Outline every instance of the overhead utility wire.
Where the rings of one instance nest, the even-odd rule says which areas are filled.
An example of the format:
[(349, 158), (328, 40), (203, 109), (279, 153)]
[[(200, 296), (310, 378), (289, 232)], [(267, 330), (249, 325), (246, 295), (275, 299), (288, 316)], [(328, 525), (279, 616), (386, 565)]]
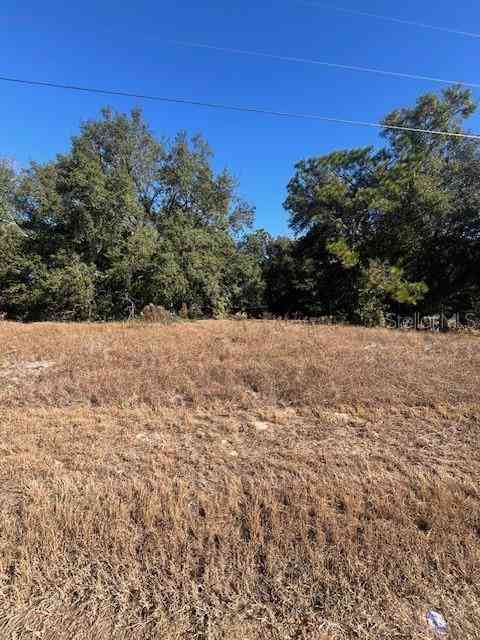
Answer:
[(445, 84), (461, 84), (464, 86), (474, 88), (480, 88), (480, 83), (473, 83), (456, 80), (449, 80), (436, 77), (405, 73), (353, 65), (348, 65), (315, 60), (299, 57), (287, 56), (228, 47), (224, 47), (178, 40), (167, 40), (166, 42), (185, 47), (203, 49), (233, 54), (237, 54), (255, 57), (259, 57), (289, 62), (314, 65), (350, 71), (363, 72), (406, 79), (428, 81)]
[(382, 15), (341, 7), (326, 4), (305, 0), (297, 0), (298, 4), (325, 9), (351, 15), (358, 16), (367, 17), (390, 22), (427, 29), (473, 38), (480, 38), (480, 33), (476, 33), (459, 30), (447, 27), (432, 25), (420, 22)]
[(73, 85), (0, 76), (0, 81), (30, 86), (54, 88), (88, 93), (126, 97), (167, 103), (180, 104), (223, 110), (258, 114), (289, 118), (318, 121), (375, 128), (414, 132), (448, 137), (480, 140), (480, 135), (416, 128), (397, 125), (391, 125), (358, 120), (354, 120), (323, 116), (315, 114), (276, 111), (259, 108), (208, 102), (189, 99), (142, 94)]

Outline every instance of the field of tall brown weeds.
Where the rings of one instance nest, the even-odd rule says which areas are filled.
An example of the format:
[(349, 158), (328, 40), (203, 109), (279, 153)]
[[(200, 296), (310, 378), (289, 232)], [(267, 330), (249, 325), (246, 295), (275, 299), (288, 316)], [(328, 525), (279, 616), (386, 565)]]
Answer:
[(432, 608), (448, 621), (448, 639), (479, 639), (480, 635), (480, 341), (473, 337), (341, 327), (302, 326), (281, 322), (205, 321), (164, 326), (155, 324), (0, 324), (0, 640), (174, 640), (434, 639), (425, 615)]

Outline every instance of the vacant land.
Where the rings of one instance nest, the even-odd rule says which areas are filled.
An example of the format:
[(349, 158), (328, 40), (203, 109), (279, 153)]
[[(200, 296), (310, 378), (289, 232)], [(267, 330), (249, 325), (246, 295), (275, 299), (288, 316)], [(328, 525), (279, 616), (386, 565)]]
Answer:
[(1, 640), (253, 639), (384, 640), (433, 638), (424, 616), (432, 607), (448, 619), (450, 639), (472, 639), (480, 637), (480, 341), (476, 338), (336, 327), (307, 327), (278, 322), (204, 322), (166, 326), (133, 324), (79, 325), (0, 323), (0, 636)]

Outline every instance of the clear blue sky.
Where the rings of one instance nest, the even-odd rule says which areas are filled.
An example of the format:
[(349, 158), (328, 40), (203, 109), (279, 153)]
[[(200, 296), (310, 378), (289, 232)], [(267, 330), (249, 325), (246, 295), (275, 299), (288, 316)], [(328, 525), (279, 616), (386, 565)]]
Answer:
[[(405, 80), (171, 46), (165, 40), (178, 39), (301, 57), (477, 82), (480, 40), (340, 13), (287, 0), (265, 1), (178, 0), (174, 2), (90, 0), (74, 3), (57, 0), (34, 2), (4, 0), (0, 9), (0, 75), (203, 100), (372, 121), (377, 121), (395, 107), (412, 103), (420, 93), (442, 87), (431, 82)], [(139, 103), (156, 135), (172, 135), (180, 129), (203, 133), (215, 151), (215, 167), (228, 167), (240, 181), (241, 195), (257, 206), (257, 224), (276, 234), (288, 232), (287, 217), (282, 208), (286, 186), (297, 160), (343, 148), (380, 142), (375, 130), (309, 121), (284, 120), (268, 116), (212, 111), (195, 107), (147, 102), (0, 83), (0, 155), (16, 158), (22, 167), (32, 160), (43, 161), (66, 149), (81, 120), (94, 117), (106, 103), (124, 111)], [(468, 31), (480, 32), (480, 4), (469, 0), (408, 0), (394, 4), (385, 0), (341, 0), (339, 6)], [(472, 118), (471, 128), (480, 130), (480, 119)]]

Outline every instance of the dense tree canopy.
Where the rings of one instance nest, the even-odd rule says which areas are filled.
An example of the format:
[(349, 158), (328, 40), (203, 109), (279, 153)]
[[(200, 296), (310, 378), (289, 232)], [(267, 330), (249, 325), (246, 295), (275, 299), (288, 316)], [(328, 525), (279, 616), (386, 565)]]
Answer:
[(406, 131), (400, 127), (463, 133), (463, 121), (475, 111), (475, 105), (469, 92), (459, 87), (450, 87), (439, 96), (431, 93), (421, 97), (413, 108), (400, 109), (386, 116), (383, 124), (401, 129), (384, 129), (385, 148), (376, 151), (371, 147), (333, 152), (328, 155), (299, 162), (289, 185), (285, 207), (290, 215), (290, 224), (298, 239), (286, 249), (297, 266), (289, 266), (291, 294), (305, 312), (337, 313), (349, 318), (375, 321), (390, 306), (421, 304), (424, 309), (438, 309), (441, 304), (452, 307), (471, 308), (480, 297), (480, 251), (480, 145), (476, 140)]
[(105, 108), (98, 119), (85, 122), (66, 153), (45, 164), (34, 163), (19, 173), (11, 162), (0, 161), (0, 310), (17, 319), (107, 319), (127, 317), (151, 303), (176, 311), (186, 306), (192, 316), (221, 314), (265, 308), (276, 314), (334, 315), (346, 320), (377, 323), (389, 309), (420, 307), (424, 310), (437, 310), (440, 304), (460, 310), (480, 306), (480, 145), (477, 139), (424, 133), (428, 130), (463, 133), (465, 121), (477, 108), (469, 91), (455, 85), (438, 94), (422, 95), (414, 106), (396, 110), (384, 118), (384, 146), (336, 150), (327, 155), (299, 161), (288, 185), (285, 206), (294, 236), (274, 239), (263, 230), (250, 232), (254, 208), (238, 197), (236, 181), (227, 170), (217, 173), (212, 169), (212, 152), (203, 138), (181, 132), (172, 140), (155, 138), (138, 109), (124, 115)]
[[(235, 180), (226, 170), (216, 175), (210, 164), (212, 153), (200, 135), (190, 139), (182, 132), (172, 141), (155, 139), (137, 109), (127, 116), (106, 109), (99, 120), (84, 122), (78, 136), (73, 138), (70, 151), (48, 164), (33, 164), (18, 177), (4, 164), (0, 165), (1, 210), (3, 225), (2, 251), (9, 253), (2, 261), (0, 280), (1, 304), (12, 316), (27, 319), (56, 318), (121, 318), (151, 302), (175, 309), (185, 304), (197, 313), (213, 313), (230, 310), (233, 302), (241, 308), (246, 303), (242, 296), (253, 296), (251, 279), (259, 278), (259, 265), (248, 260), (244, 235), (253, 218), (253, 208), (237, 197)], [(11, 241), (12, 229), (6, 230), (6, 224), (13, 216), (24, 236)]]

